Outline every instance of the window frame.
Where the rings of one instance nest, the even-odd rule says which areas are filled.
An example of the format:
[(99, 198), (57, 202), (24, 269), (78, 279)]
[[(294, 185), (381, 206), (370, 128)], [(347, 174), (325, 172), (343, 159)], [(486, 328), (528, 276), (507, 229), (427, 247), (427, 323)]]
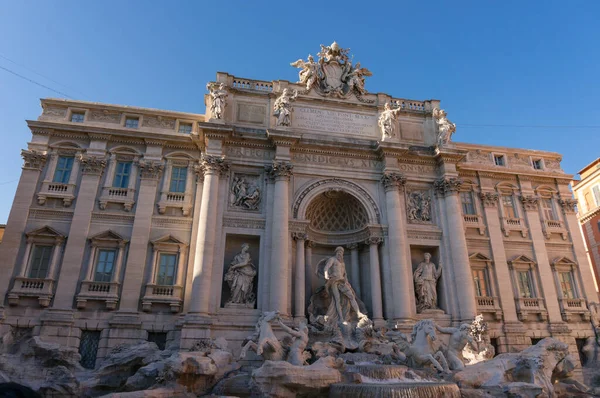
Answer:
[(532, 158), (531, 163), (534, 170), (543, 170), (545, 169), (545, 165), (543, 159), (544, 158)]
[[(142, 125), (143, 119), (142, 115), (123, 113), (122, 118), (121, 124), (124, 128), (131, 129), (139, 129)], [(137, 124), (135, 127), (129, 126), (127, 124), (129, 120), (137, 120)]]
[[(69, 117), (69, 121), (73, 123), (84, 123), (85, 121), (85, 112), (77, 111), (72, 111)], [(77, 115), (77, 119), (79, 119), (79, 116), (81, 116), (81, 120), (74, 120), (75, 115), (76, 117)]]
[[(537, 263), (525, 255), (520, 255), (515, 258), (507, 262), (511, 271), (515, 298), (520, 299), (525, 299), (529, 298), (536, 299), (543, 299), (543, 291), (540, 284)], [(531, 296), (529, 297), (523, 295), (521, 288), (521, 281), (519, 277), (519, 273), (526, 273), (528, 276), (528, 285)]]
[[(121, 160), (116, 159), (116, 161), (112, 184), (112, 188), (118, 188), (125, 189), (129, 187), (129, 182), (131, 177), (131, 173), (133, 165), (133, 161)], [(128, 169), (126, 175), (123, 171), (119, 171), (119, 165), (128, 165)], [(116, 184), (118, 177), (120, 180), (120, 184)], [(124, 177), (126, 177), (125, 184), (124, 181)]]
[(595, 184), (597, 185), (592, 186), (590, 190), (592, 196), (596, 205), (597, 206), (595, 207), (600, 206), (600, 184)]
[[(56, 161), (56, 166), (54, 170), (54, 174), (52, 180), (53, 183), (68, 184), (70, 180), (71, 174), (73, 172), (73, 168), (75, 161), (75, 156), (65, 155), (58, 154), (58, 157)], [(60, 167), (61, 159), (69, 159), (71, 160), (70, 164), (68, 168)], [(58, 173), (62, 173), (62, 179), (57, 180)]]
[[(509, 194), (505, 192), (500, 192), (500, 201), (502, 205), (503, 216), (506, 218), (520, 218), (519, 216), (515, 198), (514, 191)], [(508, 215), (506, 212), (507, 206), (504, 200), (505, 196), (506, 197), (510, 198), (511, 204), (510, 208), (511, 210), (512, 215)]]
[[(156, 267), (156, 273), (155, 277), (156, 285), (169, 286), (174, 286), (176, 285), (178, 269), (179, 257), (179, 252), (169, 251), (158, 251), (158, 257)], [(173, 258), (173, 265), (164, 264), (166, 272), (169, 268), (167, 267), (172, 267), (173, 272), (170, 276), (165, 272), (165, 275), (161, 275), (161, 270), (163, 266), (162, 261), (163, 258)], [(171, 278), (171, 283), (164, 283), (168, 280), (160, 278)]]
[[(52, 259), (54, 253), (55, 245), (51, 245), (50, 243), (46, 243), (36, 242), (38, 243), (33, 243), (31, 252), (30, 257), (28, 260), (28, 265), (27, 270), (26, 277), (32, 279), (48, 279), (48, 274), (50, 270)], [(47, 262), (45, 268), (44, 276), (40, 276), (39, 273), (42, 268), (41, 267), (37, 270), (36, 275), (32, 275), (35, 266), (34, 262), (36, 257), (36, 250), (40, 248), (44, 248), (49, 249), (47, 256)], [(42, 253), (40, 261), (44, 258)]]
[[(183, 122), (178, 122), (177, 128), (177, 132), (180, 134), (182, 134), (191, 135), (193, 131), (194, 127), (193, 123), (191, 122), (185, 122), (181, 121)], [(182, 127), (189, 127), (189, 131), (182, 131)], [(187, 130), (187, 129), (188, 128), (184, 129)]]
[[(118, 258), (118, 248), (110, 247), (97, 247), (95, 255), (96, 257), (94, 263), (93, 282), (108, 283), (112, 281), (115, 270), (116, 263)], [(101, 261), (101, 255), (104, 253), (112, 253), (112, 259), (110, 273), (108, 273), (104, 270), (104, 272), (100, 273), (99, 268)], [(104, 278), (97, 278), (101, 274), (105, 276), (107, 280), (103, 280)], [(108, 261), (103, 261), (104, 267)]]
[[(471, 215), (473, 216), (478, 215), (477, 206), (476, 208), (475, 198), (473, 190), (466, 190), (464, 191), (460, 191), (460, 195), (462, 214), (465, 215)], [(464, 196), (462, 195), (468, 196), (470, 200), (470, 203), (469, 203), (471, 208), (472, 212), (467, 212), (465, 206)]]
[[(507, 157), (506, 154), (500, 153), (492, 153), (492, 158), (495, 166), (500, 167), (508, 167)], [(501, 159), (501, 164), (498, 164), (497, 159)]]
[[(189, 169), (187, 165), (183, 166), (178, 164), (173, 164), (171, 168), (171, 173), (169, 183), (169, 192), (174, 193), (185, 193), (187, 188), (187, 181)], [(175, 170), (179, 170), (177, 177), (175, 179)], [(182, 179), (181, 174), (182, 170), (186, 170), (185, 171)], [(174, 191), (174, 183), (177, 185)], [(183, 184), (182, 187), (179, 185)]]

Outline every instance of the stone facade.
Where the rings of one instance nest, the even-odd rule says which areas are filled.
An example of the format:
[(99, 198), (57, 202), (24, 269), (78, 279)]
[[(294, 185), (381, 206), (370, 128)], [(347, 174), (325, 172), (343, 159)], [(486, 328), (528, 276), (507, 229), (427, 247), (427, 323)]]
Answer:
[[(570, 203), (569, 176), (560, 167), (561, 155), (554, 153), (451, 142), (456, 126), (447, 119), (437, 100), (416, 101), (366, 92), (364, 79), (371, 72), (352, 63), (344, 49), (323, 46), (320, 65), (301, 60), (301, 83), (256, 81), (218, 73), (205, 98), (212, 116), (57, 99), (43, 99), (40, 118), (27, 122), (33, 136), (23, 153), (23, 170), (0, 250), (0, 328), (29, 328), (46, 340), (77, 348), (84, 333), (99, 331), (98, 359), (118, 344), (162, 335), (168, 342), (188, 348), (201, 338), (224, 336), (235, 349), (252, 330), (262, 311), (278, 311), (286, 322), (305, 321), (308, 301), (320, 283), (315, 271), (320, 261), (342, 246), (349, 279), (376, 325), (397, 325), (407, 332), (418, 319), (432, 318), (442, 326), (455, 326), (482, 313), (489, 324), (490, 335), (499, 352), (520, 350), (549, 335), (565, 342), (576, 352), (576, 341), (593, 335), (589, 307), (598, 300), (575, 213)], [(437, 310), (417, 313), (413, 274), (426, 252), (442, 271), (437, 282)], [(245, 243), (255, 273), (244, 282), (253, 290), (237, 296), (250, 299), (232, 304), (230, 283), (224, 279)]]

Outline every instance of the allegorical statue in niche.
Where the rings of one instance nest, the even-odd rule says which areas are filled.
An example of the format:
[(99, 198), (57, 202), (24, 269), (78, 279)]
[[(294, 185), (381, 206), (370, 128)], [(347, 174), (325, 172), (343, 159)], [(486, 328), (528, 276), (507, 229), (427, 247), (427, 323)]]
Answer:
[(261, 198), (261, 194), (260, 190), (256, 184), (249, 184), (245, 178), (235, 177), (231, 185), (230, 194), (230, 203), (232, 206), (239, 207), (243, 209), (254, 210), (258, 209)]
[(253, 289), (254, 283), (254, 279), (257, 273), (255, 266), (252, 263), (250, 253), (247, 253), (250, 247), (247, 243), (243, 243), (241, 248), (241, 252), (235, 256), (228, 269), (224, 279), (229, 285), (231, 296), (225, 306), (231, 306), (240, 305), (253, 309), (256, 299)]
[(280, 96), (276, 100), (274, 104), (274, 115), (277, 119), (276, 124), (278, 126), (290, 126), (291, 122), (292, 106), (292, 102), (296, 100), (298, 94), (297, 90), (294, 90), (292, 95), (290, 95), (289, 91), (286, 87)]
[(401, 109), (401, 108), (392, 109), (390, 103), (385, 103), (384, 107), (384, 111), (381, 112), (378, 119), (378, 124), (380, 128), (382, 135), (382, 142), (392, 137), (395, 137), (394, 121), (396, 120), (397, 116)]
[(318, 65), (314, 60), (313, 56), (309, 54), (306, 63), (304, 60), (300, 59), (290, 64), (291, 66), (302, 69), (299, 72), (299, 80), (298, 82), (306, 85), (307, 92), (317, 81), (318, 77)]
[(437, 283), (442, 271), (442, 267), (440, 266), (436, 268), (436, 265), (430, 261), (432, 255), (426, 252), (424, 255), (424, 261), (420, 263), (414, 273), (415, 292), (417, 297), (417, 312), (421, 313), (425, 310), (432, 309), (438, 309), (437, 288)]
[(223, 119), (224, 110), (225, 110), (228, 93), (226, 85), (222, 83), (217, 87), (216, 83), (207, 83), (207, 89), (211, 98), (210, 113), (210, 117), (214, 119)]
[(438, 125), (438, 130), (437, 145), (441, 147), (442, 146), (450, 142), (451, 138), (453, 134), (456, 130), (456, 125), (450, 122), (447, 118), (447, 113), (443, 110), (439, 108), (435, 108), (432, 113), (434, 118)]
[(332, 302), (327, 313), (329, 318), (333, 315), (337, 317), (338, 321), (343, 323), (347, 321), (350, 309), (352, 309), (360, 320), (368, 319), (367, 315), (362, 313), (359, 308), (356, 298), (355, 293), (347, 279), (346, 269), (343, 257), (344, 249), (338, 246), (335, 250), (335, 255), (331, 257), (327, 260), (323, 269), (323, 275), (326, 281), (325, 287), (332, 298)]

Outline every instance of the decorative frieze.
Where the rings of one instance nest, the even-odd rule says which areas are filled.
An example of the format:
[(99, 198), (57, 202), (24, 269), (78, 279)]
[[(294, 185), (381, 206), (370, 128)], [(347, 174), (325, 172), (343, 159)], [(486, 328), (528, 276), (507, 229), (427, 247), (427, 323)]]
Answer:
[(407, 193), (407, 218), (410, 223), (429, 223), (432, 221), (431, 214), (431, 196), (429, 191), (411, 191)]
[(22, 150), (21, 155), (24, 160), (23, 169), (41, 170), (44, 166), (47, 160), (47, 155), (41, 152), (33, 150)]
[(403, 187), (406, 182), (406, 178), (402, 174), (395, 172), (385, 172), (381, 178), (381, 182), (384, 186), (385, 190), (399, 189)]
[(217, 174), (215, 173), (223, 174), (229, 169), (229, 165), (225, 161), (224, 157), (222, 156), (209, 155), (203, 154), (200, 162), (200, 166), (204, 174)]
[(463, 182), (458, 178), (451, 177), (453, 178), (440, 178), (434, 182), (434, 187), (437, 193), (443, 196), (457, 194), (459, 192)]
[(480, 192), (479, 195), (480, 198), (484, 207), (496, 207), (497, 204), (499, 199), (499, 195), (497, 193), (493, 192)]
[(274, 160), (271, 166), (265, 166), (266, 170), (270, 178), (275, 179), (284, 179), (289, 180), (293, 172), (293, 166), (290, 162)]
[(167, 129), (171, 129), (171, 130), (175, 128), (176, 120), (172, 118), (169, 118), (158, 115), (159, 116), (145, 116), (143, 120), (143, 126), (146, 127), (158, 128)]
[(560, 205), (565, 213), (575, 213), (577, 204), (578, 203), (576, 199), (558, 199), (559, 205)]
[(121, 119), (121, 112), (113, 112), (106, 110), (92, 110), (89, 115), (89, 120), (92, 121), (104, 122), (113, 123), (119, 123)]
[(43, 105), (43, 111), (42, 115), (45, 116), (63, 118), (66, 116), (67, 112), (67, 108), (65, 107), (54, 107)]
[(73, 211), (69, 211), (54, 209), (41, 209), (31, 209), (29, 212), (29, 218), (32, 219), (48, 220), (61, 221), (70, 221), (73, 216)]
[(142, 179), (158, 179), (163, 171), (164, 166), (162, 162), (156, 161), (140, 160), (139, 165), (140, 175)]
[(223, 227), (239, 228), (260, 229), (265, 229), (266, 223), (265, 219), (249, 219), (227, 218), (223, 218)]
[(82, 174), (101, 175), (107, 163), (105, 159), (93, 156), (81, 155), (79, 160), (82, 168)]
[(537, 210), (539, 201), (539, 197), (535, 196), (527, 195), (522, 195), (521, 197), (520, 195), (520, 200), (525, 210)]

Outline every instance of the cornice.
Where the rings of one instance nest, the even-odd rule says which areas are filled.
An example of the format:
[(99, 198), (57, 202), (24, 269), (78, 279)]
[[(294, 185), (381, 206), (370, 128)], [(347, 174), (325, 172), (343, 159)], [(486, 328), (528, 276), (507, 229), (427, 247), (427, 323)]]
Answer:
[(581, 224), (587, 223), (590, 220), (596, 216), (600, 216), (600, 206), (593, 210), (586, 213), (582, 215), (579, 215), (579, 220)]
[(468, 165), (464, 163), (459, 163), (457, 166), (458, 171), (477, 171), (482, 177), (497, 178), (505, 178), (502, 176), (510, 176), (515, 178), (518, 176), (521, 178), (532, 178), (528, 181), (539, 181), (546, 182), (543, 180), (554, 179), (565, 180), (572, 181), (573, 175), (566, 174), (546, 173), (538, 170), (535, 174), (533, 174), (523, 170), (506, 168), (501, 170), (497, 168), (490, 168), (480, 165), (476, 168), (475, 165)]

